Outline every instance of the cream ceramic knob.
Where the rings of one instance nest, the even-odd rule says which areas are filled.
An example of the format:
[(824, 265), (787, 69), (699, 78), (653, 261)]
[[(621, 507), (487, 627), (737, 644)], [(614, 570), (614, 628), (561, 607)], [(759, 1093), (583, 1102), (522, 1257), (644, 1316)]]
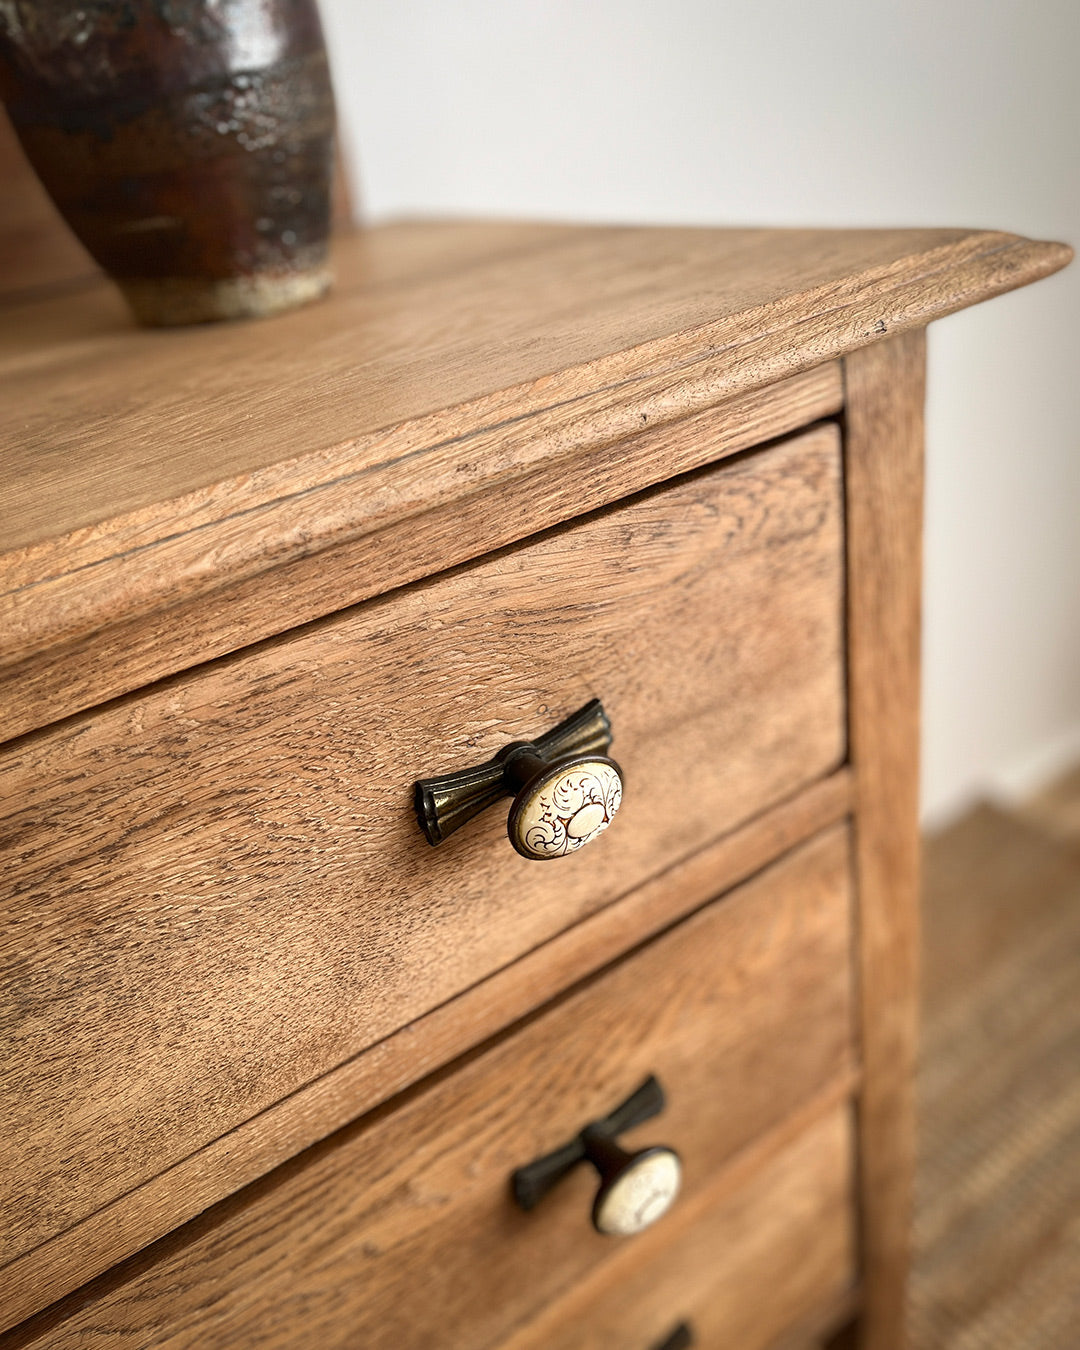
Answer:
[(630, 1154), (605, 1135), (586, 1130), (584, 1139), (586, 1155), (601, 1174), (602, 1182), (593, 1206), (592, 1219), (595, 1228), (601, 1233), (620, 1236), (634, 1235), (649, 1226), (667, 1212), (678, 1194), (681, 1181), (681, 1165), (677, 1154), (669, 1148), (657, 1145)]
[(664, 1107), (664, 1094), (657, 1079), (652, 1075), (608, 1117), (585, 1126), (579, 1134), (558, 1149), (517, 1170), (511, 1179), (514, 1196), (521, 1208), (531, 1210), (556, 1183), (580, 1162), (589, 1161), (600, 1175), (601, 1183), (592, 1208), (592, 1225), (602, 1234), (628, 1236), (638, 1233), (665, 1214), (678, 1195), (681, 1179), (681, 1165), (677, 1153), (665, 1146), (652, 1146), (630, 1153), (619, 1145), (615, 1136), (657, 1115)]
[(622, 802), (623, 782), (620, 767), (605, 754), (611, 742), (611, 725), (599, 701), (595, 699), (559, 725), (531, 741), (511, 743), (488, 762), (436, 778), (419, 780), (414, 787), (418, 820), (429, 842), (435, 845), (500, 797), (514, 794), (507, 825), (510, 842), (520, 855), (533, 860), (553, 859), (575, 852), (607, 829)]
[(603, 832), (609, 826), (622, 801), (622, 777), (616, 762), (604, 756), (586, 755), (547, 761), (526, 748), (518, 748), (505, 760), (505, 773), (514, 785), (521, 784), (508, 816), (508, 836), (515, 849), (526, 858), (543, 859), (559, 857), (579, 849)]

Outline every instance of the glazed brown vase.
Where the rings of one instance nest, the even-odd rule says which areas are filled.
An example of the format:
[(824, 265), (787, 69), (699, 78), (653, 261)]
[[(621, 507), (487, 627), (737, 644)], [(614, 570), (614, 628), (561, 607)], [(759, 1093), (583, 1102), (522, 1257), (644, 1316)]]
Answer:
[(8, 0), (0, 6), (0, 93), (29, 159), (73, 231), (122, 291), (140, 323), (177, 324), (269, 314), (319, 297), (329, 287), (328, 251), (335, 109), (316, 0)]

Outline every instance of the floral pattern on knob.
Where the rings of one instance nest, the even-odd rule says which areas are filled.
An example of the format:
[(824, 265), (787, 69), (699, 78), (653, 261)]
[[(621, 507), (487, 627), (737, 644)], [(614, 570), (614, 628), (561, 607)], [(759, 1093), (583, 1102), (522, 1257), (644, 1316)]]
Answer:
[(527, 857), (543, 859), (563, 856), (580, 848), (606, 830), (622, 801), (622, 782), (616, 767), (608, 760), (584, 761), (579, 760), (542, 777), (515, 805), (510, 822), (510, 837), (516, 849)]

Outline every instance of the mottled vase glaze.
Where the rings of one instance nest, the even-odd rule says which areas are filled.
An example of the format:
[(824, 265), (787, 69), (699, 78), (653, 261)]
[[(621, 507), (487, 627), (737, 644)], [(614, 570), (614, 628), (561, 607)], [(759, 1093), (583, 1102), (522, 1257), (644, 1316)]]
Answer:
[(328, 252), (335, 107), (315, 0), (0, 0), (0, 91), (28, 157), (74, 232), (121, 289), (139, 321), (149, 325), (180, 324), (269, 314), (319, 297), (329, 286)]

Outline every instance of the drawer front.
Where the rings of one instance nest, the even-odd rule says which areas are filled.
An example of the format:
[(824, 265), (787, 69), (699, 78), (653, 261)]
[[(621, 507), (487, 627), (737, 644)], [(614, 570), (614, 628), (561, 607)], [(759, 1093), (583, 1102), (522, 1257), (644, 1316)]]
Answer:
[[(841, 475), (837, 431), (828, 425), (493, 557), (195, 671), (32, 737), (0, 759), (0, 800), (9, 803), (0, 942), (10, 974), (0, 1033), (7, 1053), (0, 1093), (0, 1192), (13, 1197), (0, 1225), (8, 1258), (114, 1198), (625, 893), (643, 879), (829, 770), (844, 756)], [(506, 743), (541, 732), (595, 695), (605, 702), (628, 785), (621, 813), (607, 833), (575, 855), (542, 864), (519, 858), (506, 841), (504, 808), (492, 809), (433, 850), (412, 815), (412, 780), (480, 761)]]
[(676, 1326), (686, 1325), (698, 1350), (766, 1350), (788, 1331), (841, 1300), (855, 1285), (855, 1258), (853, 1169), (854, 1145), (850, 1105), (843, 1103), (805, 1124), (793, 1139), (769, 1140), (767, 1153), (750, 1176), (731, 1185), (726, 1174), (694, 1207), (694, 1213), (669, 1239), (657, 1226), (544, 1312), (522, 1332), (499, 1344), (501, 1350), (660, 1350)]
[[(763, 1272), (772, 1259), (771, 1282), (791, 1289), (783, 1308), (827, 1294), (849, 1273), (846, 1219), (840, 1218), (850, 1162), (834, 1131), (761, 1181), (752, 1161), (770, 1131), (781, 1134), (812, 1100), (839, 1099), (851, 1086), (851, 913), (846, 829), (835, 826), (459, 1066), (308, 1151), (75, 1296), (39, 1321), (45, 1346), (265, 1347), (494, 1347), (582, 1288), (601, 1309), (600, 1290), (630, 1261), (629, 1293), (646, 1277), (653, 1253), (672, 1304), (656, 1313), (699, 1316), (710, 1290), (738, 1286), (733, 1270)], [(664, 1112), (621, 1138), (627, 1147), (666, 1143), (682, 1156), (684, 1189), (671, 1210), (637, 1238), (600, 1237), (589, 1224), (596, 1177), (584, 1163), (564, 1178), (527, 1214), (515, 1208), (508, 1183), (511, 1171), (565, 1142), (590, 1120), (608, 1114), (650, 1071), (659, 1077), (669, 1099)], [(716, 1245), (707, 1260), (699, 1250), (688, 1283), (669, 1284), (668, 1243), (694, 1243), (693, 1233)], [(792, 1275), (789, 1261), (821, 1214), (823, 1252)], [(729, 1255), (722, 1241), (737, 1234), (747, 1250)]]

